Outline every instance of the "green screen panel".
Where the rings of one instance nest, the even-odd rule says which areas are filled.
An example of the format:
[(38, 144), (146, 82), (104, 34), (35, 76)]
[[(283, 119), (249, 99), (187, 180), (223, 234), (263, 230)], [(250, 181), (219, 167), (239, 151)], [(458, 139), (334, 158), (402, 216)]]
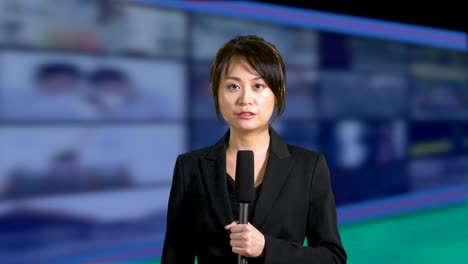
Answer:
[(460, 263), (468, 260), (466, 252), (468, 248), (468, 203), (463, 205), (442, 208), (390, 218), (358, 224), (340, 227), (340, 231), (345, 248), (348, 254), (348, 263), (370, 264), (402, 263), (426, 264), (439, 263)]

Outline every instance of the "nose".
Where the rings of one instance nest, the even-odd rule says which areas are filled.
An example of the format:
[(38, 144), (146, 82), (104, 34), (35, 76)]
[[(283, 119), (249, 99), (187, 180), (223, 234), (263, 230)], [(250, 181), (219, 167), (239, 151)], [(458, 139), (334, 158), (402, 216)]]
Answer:
[(249, 105), (253, 103), (253, 99), (252, 94), (253, 93), (250, 87), (246, 86), (244, 87), (246, 88), (241, 89), (240, 95), (238, 100), (240, 105)]

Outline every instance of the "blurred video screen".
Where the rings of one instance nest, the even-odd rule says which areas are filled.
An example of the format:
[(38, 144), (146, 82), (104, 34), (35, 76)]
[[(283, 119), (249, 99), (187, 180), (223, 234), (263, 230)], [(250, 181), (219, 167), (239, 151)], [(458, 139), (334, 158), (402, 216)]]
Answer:
[(130, 251), (136, 248), (152, 246), (156, 254), (161, 254), (159, 249), (163, 243), (158, 240), (164, 236), (166, 220), (167, 200), (169, 189), (164, 186), (153, 186), (148, 188), (138, 189), (111, 190), (103, 192), (92, 192), (78, 193), (48, 197), (36, 197), (29, 199), (3, 201), (0, 206), (0, 259), (5, 263), (71, 263), (77, 263), (88, 262), (84, 259), (97, 258), (105, 254)]
[(13, 122), (42, 121), (140, 121), (184, 119), (185, 114), (185, 98), (184, 93), (185, 79), (179, 77), (186, 73), (182, 63), (170, 61), (154, 61), (131, 58), (100, 58), (88, 55), (81, 55), (40, 52), (25, 52), (9, 50), (0, 54), (0, 101), (0, 119)]
[(406, 79), (401, 76), (380, 73), (372, 74), (350, 71), (323, 71), (319, 73), (320, 77), (319, 83), (320, 89), (320, 116), (325, 119), (352, 118), (356, 118), (360, 119), (367, 118), (389, 118), (403, 116), (406, 111), (406, 104), (408, 87)]
[(123, 1), (93, 1), (71, 0), (65, 1), (45, 0), (2, 0), (0, 4), (0, 44), (13, 45), (18, 47), (51, 49), (55, 50), (127, 55), (146, 57), (165, 56), (182, 58), (186, 55), (187, 32), (187, 18), (184, 12), (173, 10), (153, 8)]
[(174, 164), (178, 154), (186, 148), (184, 138), (185, 130), (183, 125), (159, 124), (157, 125), (142, 125), (126, 126), (120, 125), (98, 126), (63, 126), (1, 127), (0, 132), (0, 153), (2, 157), (0, 161), (0, 195), (1, 199), (30, 197), (70, 193), (99, 191), (112, 189), (135, 188), (161, 184), (169, 186), (171, 182)]
[(468, 119), (468, 56), (461, 52), (425, 47), (413, 49), (408, 64), (411, 87), (410, 105), (411, 117), (416, 120), (423, 120), (448, 121), (452, 120), (459, 121)]
[(200, 14), (193, 14), (192, 19), (191, 26), (193, 41), (190, 48), (194, 59), (199, 60), (211, 60), (216, 54), (217, 49), (234, 36), (241, 34), (246, 35), (253, 34), (261, 36), (265, 39), (274, 44), (284, 59), (286, 64), (292, 66), (294, 65), (309, 68), (314, 68), (318, 66), (318, 33), (312, 30), (306, 30), (301, 28), (275, 25), (269, 23), (265, 23), (238, 18), (233, 18), (224, 16), (220, 16)]
[(409, 149), (410, 157), (415, 159), (433, 157), (457, 157), (464, 153), (463, 147), (466, 136), (464, 129), (467, 125), (463, 122), (412, 122), (409, 137), (410, 142)]
[(401, 120), (383, 121), (365, 121), (353, 119), (347, 119), (339, 121), (323, 124), (321, 130), (320, 146), (322, 151), (329, 156), (330, 166), (340, 168), (356, 168), (368, 166), (377, 166), (389, 164), (399, 161), (405, 160), (407, 156), (407, 143), (406, 134), (408, 129), (406, 123)]
[(410, 56), (410, 48), (402, 43), (386, 41), (373, 38), (351, 37), (346, 40), (350, 50), (349, 58), (350, 62), (350, 69), (360, 72), (371, 74), (376, 74), (377, 73), (398, 76), (405, 76), (408, 72), (408, 68), (407, 64)]
[(439, 188), (445, 188), (455, 186), (460, 186), (468, 184), (468, 156), (458, 156), (460, 157), (444, 158), (423, 158), (411, 161), (409, 165), (409, 170), (411, 191), (426, 191), (435, 190)]

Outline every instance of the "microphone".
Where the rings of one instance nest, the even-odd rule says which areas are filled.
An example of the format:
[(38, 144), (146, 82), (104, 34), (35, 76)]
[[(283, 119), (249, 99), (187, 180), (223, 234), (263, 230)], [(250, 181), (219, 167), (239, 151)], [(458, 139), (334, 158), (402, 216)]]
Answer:
[[(236, 183), (236, 198), (239, 203), (239, 224), (248, 224), (248, 209), (249, 203), (254, 202), (254, 158), (253, 151), (249, 150), (242, 150), (237, 152), (235, 181)], [(247, 261), (244, 256), (238, 255), (238, 264), (247, 264)]]

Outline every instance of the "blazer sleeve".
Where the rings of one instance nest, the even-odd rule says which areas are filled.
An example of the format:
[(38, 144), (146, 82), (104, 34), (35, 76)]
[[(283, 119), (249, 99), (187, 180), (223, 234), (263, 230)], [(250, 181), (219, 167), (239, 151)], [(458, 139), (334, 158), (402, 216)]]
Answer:
[(172, 184), (169, 197), (167, 213), (166, 231), (165, 236), (161, 261), (162, 264), (194, 264), (194, 254), (193, 245), (191, 242), (190, 223), (190, 218), (187, 214), (187, 211), (184, 204), (184, 169), (183, 158), (180, 154), (176, 161), (173, 174)]
[(323, 155), (319, 153), (311, 182), (306, 232), (307, 244), (305, 248), (302, 243), (295, 243), (279, 239), (271, 236), (265, 235), (265, 263), (268, 264), (318, 263), (322, 264), (327, 263), (337, 263), (344, 264), (347, 260), (347, 256), (342, 244), (337, 224), (336, 206), (330, 180), (330, 175), (329, 170)]

